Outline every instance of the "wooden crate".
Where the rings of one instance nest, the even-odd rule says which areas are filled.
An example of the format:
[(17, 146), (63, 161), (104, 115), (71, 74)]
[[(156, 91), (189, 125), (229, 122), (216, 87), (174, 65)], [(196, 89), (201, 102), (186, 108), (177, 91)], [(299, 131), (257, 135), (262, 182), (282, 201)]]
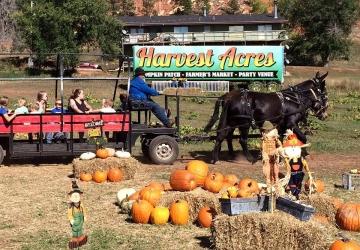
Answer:
[(344, 173), (342, 176), (342, 182), (343, 186), (345, 189), (350, 190), (360, 189), (360, 174)]

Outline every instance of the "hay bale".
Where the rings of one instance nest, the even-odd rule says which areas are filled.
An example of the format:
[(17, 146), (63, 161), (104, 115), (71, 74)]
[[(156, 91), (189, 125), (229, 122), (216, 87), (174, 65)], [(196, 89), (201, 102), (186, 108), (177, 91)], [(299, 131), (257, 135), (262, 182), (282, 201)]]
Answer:
[(303, 195), (300, 198), (301, 200), (315, 208), (315, 212), (317, 215), (321, 215), (327, 217), (330, 223), (335, 224), (335, 217), (337, 210), (334, 200), (335, 198), (322, 193), (317, 193), (309, 196)]
[(185, 200), (189, 203), (190, 211), (190, 220), (195, 223), (199, 211), (202, 207), (207, 206), (214, 208), (217, 213), (221, 213), (221, 209), (219, 200), (214, 194), (207, 191), (199, 187), (193, 190), (188, 192), (170, 191), (166, 192), (162, 197), (159, 205), (169, 207), (171, 204), (173, 202), (180, 199)]
[(240, 249), (244, 250), (249, 249), (265, 250), (270, 249), (290, 249), (294, 250), (317, 249), (328, 249), (332, 239), (332, 235), (336, 233), (333, 228), (327, 228), (326, 226), (313, 222), (302, 222), (289, 215), (279, 211), (274, 213), (251, 213), (235, 216), (220, 215), (215, 218), (214, 225), (212, 229), (212, 238), (216, 249)]
[(131, 157), (127, 159), (123, 158), (109, 157), (105, 159), (96, 158), (91, 160), (81, 160), (77, 158), (73, 160), (73, 170), (76, 178), (78, 178), (81, 172), (93, 173), (97, 170), (107, 170), (111, 167), (116, 167), (123, 171), (124, 179), (133, 179), (136, 172), (140, 164), (137, 160)]

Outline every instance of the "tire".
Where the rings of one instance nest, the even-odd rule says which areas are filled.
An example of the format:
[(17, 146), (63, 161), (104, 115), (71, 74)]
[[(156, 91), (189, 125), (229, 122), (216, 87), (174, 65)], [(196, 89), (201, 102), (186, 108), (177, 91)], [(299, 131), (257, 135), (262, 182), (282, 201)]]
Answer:
[(0, 144), (0, 164), (2, 164), (5, 156), (5, 151), (4, 151), (2, 146)]
[(172, 137), (165, 135), (155, 137), (150, 143), (149, 146), (149, 157), (152, 162), (159, 165), (164, 164), (172, 164), (177, 158), (179, 153), (179, 149), (177, 141)]

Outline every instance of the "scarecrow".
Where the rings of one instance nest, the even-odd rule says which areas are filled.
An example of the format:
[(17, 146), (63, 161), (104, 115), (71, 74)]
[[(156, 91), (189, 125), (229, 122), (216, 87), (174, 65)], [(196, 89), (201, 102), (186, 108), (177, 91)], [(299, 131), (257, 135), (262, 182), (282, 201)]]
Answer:
[(299, 195), (301, 191), (302, 183), (305, 175), (304, 170), (308, 173), (310, 184), (310, 192), (314, 188), (314, 184), (312, 175), (309, 169), (308, 163), (302, 155), (302, 148), (309, 146), (309, 144), (305, 144), (299, 140), (295, 134), (291, 130), (287, 130), (286, 135), (285, 133), (286, 138), (283, 144), (283, 154), (285, 158), (285, 165), (288, 171), (291, 175), (288, 185), (287, 190), (291, 192), (292, 195), (299, 199)]
[(72, 181), (72, 191), (68, 193), (69, 197), (69, 207), (67, 213), (68, 218), (70, 222), (72, 230), (72, 238), (69, 242), (69, 247), (70, 249), (77, 248), (87, 243), (87, 236), (83, 234), (83, 226), (84, 222), (86, 219), (85, 210), (80, 200), (82, 192), (79, 188), (76, 182), (77, 181)]
[(266, 183), (268, 188), (268, 193), (269, 191), (273, 185), (278, 183), (279, 179), (279, 168), (280, 152), (282, 148), (282, 144), (279, 138), (278, 131), (274, 125), (270, 121), (265, 121), (261, 127), (262, 143), (262, 155), (263, 169), (263, 173), (266, 179)]

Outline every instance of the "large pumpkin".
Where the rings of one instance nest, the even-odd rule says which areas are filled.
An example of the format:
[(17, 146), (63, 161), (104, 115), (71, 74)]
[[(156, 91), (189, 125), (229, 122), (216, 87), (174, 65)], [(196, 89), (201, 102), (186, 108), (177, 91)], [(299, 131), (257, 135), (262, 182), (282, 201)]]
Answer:
[(106, 181), (107, 179), (107, 172), (105, 171), (96, 170), (93, 175), (92, 177), (93, 181), (98, 182), (96, 183), (101, 183)]
[(248, 190), (252, 193), (258, 194), (260, 191), (258, 183), (254, 180), (249, 178), (244, 178), (246, 179), (241, 179), (239, 182), (238, 187), (240, 190), (243, 189), (250, 189)]
[(118, 168), (110, 168), (108, 172), (108, 173), (107, 177), (109, 181), (113, 182), (117, 182), (122, 180), (123, 178), (123, 172)]
[(91, 181), (92, 179), (92, 174), (84, 172), (80, 173), (80, 180), (83, 181)]
[(360, 244), (359, 244), (355, 241), (347, 239), (339, 239), (332, 243), (329, 250), (360, 250)]
[(189, 162), (188, 162), (186, 166), (186, 170), (187, 170), (195, 176), (196, 182), (198, 186), (203, 186), (205, 181), (205, 179), (208, 174), (208, 165), (204, 162), (200, 160), (193, 160)]
[(342, 229), (352, 231), (360, 231), (360, 204), (346, 203), (345, 203), (337, 210), (336, 217), (336, 222), (338, 226)]
[(142, 200), (138, 200), (133, 203), (131, 211), (132, 219), (135, 223), (139, 223), (144, 224), (148, 223), (150, 218), (151, 213), (154, 208), (148, 201)]
[(228, 174), (230, 175), (225, 175), (224, 180), (224, 182), (228, 183), (233, 186), (234, 185), (239, 182), (239, 180), (237, 176), (233, 174)]
[(149, 202), (154, 206), (155, 206), (159, 203), (161, 196), (161, 191), (157, 189), (150, 187), (144, 187), (140, 192), (140, 199), (145, 200)]
[(170, 207), (170, 217), (173, 224), (178, 225), (185, 225), (188, 223), (189, 219), (189, 207), (188, 203), (184, 200), (178, 200), (174, 202), (173, 202)]
[(108, 152), (107, 150), (103, 148), (100, 148), (96, 150), (96, 156), (99, 158), (104, 159), (108, 157)]
[(200, 209), (198, 215), (198, 221), (201, 226), (207, 228), (211, 226), (212, 222), (213, 219), (216, 214), (216, 212), (214, 209), (207, 206)]
[(204, 187), (207, 190), (214, 193), (218, 193), (221, 189), (223, 185), (223, 182), (224, 178), (222, 174), (217, 172), (215, 173), (211, 173), (206, 177)]
[(188, 191), (193, 190), (197, 186), (195, 177), (193, 174), (186, 170), (176, 170), (174, 171), (173, 171), (170, 177), (170, 184), (173, 189), (173, 190), (180, 191)]
[(150, 220), (152, 224), (161, 225), (165, 224), (168, 222), (170, 213), (168, 208), (166, 207), (155, 207), (152, 211), (150, 216)]
[[(317, 180), (314, 181), (314, 182), (316, 189), (315, 191), (318, 193), (324, 192), (325, 188), (325, 185), (323, 181), (317, 179)], [(305, 183), (305, 190), (308, 191), (309, 191), (310, 180), (308, 179)]]

